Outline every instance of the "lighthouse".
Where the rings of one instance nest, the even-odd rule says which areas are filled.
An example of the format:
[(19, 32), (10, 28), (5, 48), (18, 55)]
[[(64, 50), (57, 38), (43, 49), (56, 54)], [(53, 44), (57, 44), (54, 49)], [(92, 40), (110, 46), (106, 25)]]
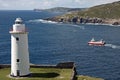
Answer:
[(28, 33), (25, 28), (25, 24), (23, 24), (23, 22), (21, 18), (16, 18), (15, 23), (15, 25), (14, 23), (12, 29), (9, 33), (11, 34), (11, 71), (10, 75), (14, 77), (18, 77), (27, 76), (30, 74), (29, 69), (30, 67), (29, 62), (29, 58), (28, 43)]

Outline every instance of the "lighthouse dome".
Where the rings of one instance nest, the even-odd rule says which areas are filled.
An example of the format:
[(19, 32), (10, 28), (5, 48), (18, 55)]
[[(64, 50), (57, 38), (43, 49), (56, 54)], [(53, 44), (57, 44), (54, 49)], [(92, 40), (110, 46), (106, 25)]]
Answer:
[(22, 22), (23, 22), (21, 18), (16, 18), (15, 23), (16, 24), (22, 24)]
[(23, 24), (23, 20), (20, 18), (16, 18), (15, 23), (14, 25), (13, 23), (13, 32), (25, 32), (26, 31), (25, 28), (25, 24)]

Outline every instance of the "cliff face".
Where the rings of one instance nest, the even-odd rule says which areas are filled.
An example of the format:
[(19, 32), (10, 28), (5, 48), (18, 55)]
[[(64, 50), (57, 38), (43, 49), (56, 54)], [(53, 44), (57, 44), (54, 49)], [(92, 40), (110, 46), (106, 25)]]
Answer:
[(48, 21), (49, 19), (59, 22), (67, 22), (82, 23), (102, 23), (109, 24), (120, 25), (120, 1), (116, 2), (107, 4), (100, 5), (89, 8), (82, 11), (80, 11), (70, 12), (64, 15), (53, 17), (55, 18), (49, 18)]

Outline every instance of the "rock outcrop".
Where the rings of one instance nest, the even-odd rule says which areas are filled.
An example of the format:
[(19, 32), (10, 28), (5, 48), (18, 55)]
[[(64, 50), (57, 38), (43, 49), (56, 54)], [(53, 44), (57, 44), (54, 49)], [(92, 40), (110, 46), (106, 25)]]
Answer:
[(100, 24), (109, 24), (116, 25), (120, 25), (120, 19), (108, 19), (94, 18), (90, 18), (76, 17), (71, 18), (63, 17), (54, 17), (45, 19), (46, 20), (50, 21), (48, 20), (52, 21), (66, 23), (77, 23), (75, 24), (84, 23), (85, 24), (86, 23), (90, 23), (97, 24), (95, 23)]

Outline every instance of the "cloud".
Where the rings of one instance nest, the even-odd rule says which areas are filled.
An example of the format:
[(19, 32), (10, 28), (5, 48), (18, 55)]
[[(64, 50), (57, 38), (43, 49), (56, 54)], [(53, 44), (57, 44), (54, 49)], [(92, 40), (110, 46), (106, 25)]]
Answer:
[(0, 0), (1, 6), (0, 4), (0, 9), (28, 9), (41, 8), (43, 9), (46, 8), (59, 7), (63, 6), (61, 7), (81, 7), (79, 8), (89, 7), (102, 4), (108, 3), (116, 1), (120, 1), (118, 0)]
[(120, 1), (118, 0), (74, 0), (79, 6), (80, 7), (91, 7), (97, 5), (109, 3), (117, 1)]
[(109, 3), (117, 1), (120, 1), (118, 0), (74, 0), (74, 1), (76, 4), (76, 6), (84, 8), (86, 7), (90, 7), (103, 4)]

